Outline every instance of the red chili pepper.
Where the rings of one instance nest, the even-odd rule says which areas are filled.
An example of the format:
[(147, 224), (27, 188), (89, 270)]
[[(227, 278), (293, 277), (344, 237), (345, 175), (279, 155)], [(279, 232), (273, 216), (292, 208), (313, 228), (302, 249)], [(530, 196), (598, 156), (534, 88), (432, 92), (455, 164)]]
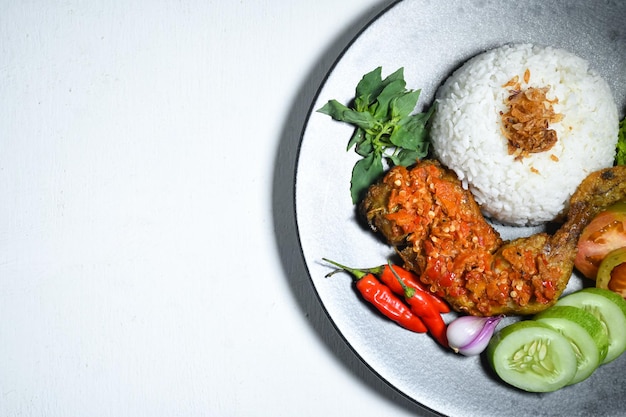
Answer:
[(428, 298), (424, 292), (415, 288), (407, 286), (402, 277), (399, 276), (396, 271), (396, 267), (389, 266), (389, 270), (395, 281), (400, 287), (403, 295), (407, 302), (411, 307), (411, 311), (421, 317), (441, 317), (440, 315)]
[(449, 346), (447, 338), (447, 327), (441, 316), (437, 317), (431, 318), (423, 318), (424, 323), (425, 323), (428, 330), (435, 340), (442, 346), (447, 348)]
[(373, 274), (369, 273), (357, 279), (356, 287), (364, 298), (377, 308), (381, 313), (401, 326), (409, 330), (420, 333), (424, 333), (428, 330), (424, 323), (420, 318), (413, 314), (409, 308), (387, 287), (378, 281)]
[[(429, 331), (420, 318), (413, 314), (403, 301), (394, 294), (390, 288), (380, 282), (373, 273), (352, 269), (347, 269), (340, 266), (340, 268), (352, 274), (356, 280), (356, 287), (360, 294), (380, 312), (386, 317), (390, 319), (406, 329), (419, 333), (424, 333)], [(325, 259), (327, 261), (337, 266), (340, 265), (332, 261)], [(328, 274), (327, 276), (333, 275), (336, 271)]]
[(396, 271), (396, 267), (392, 267), (389, 263), (389, 268), (395, 279), (399, 283), (402, 288), (406, 302), (410, 305), (411, 311), (423, 320), (432, 336), (443, 346), (448, 347), (447, 334), (447, 330), (446, 325), (442, 317), (431, 302), (425, 297), (426, 293), (415, 288), (410, 287), (405, 284), (402, 277)]
[[(324, 258), (324, 260), (352, 274), (358, 273), (362, 274), (367, 273), (371, 273), (375, 275), (397, 295), (404, 297), (405, 293), (403, 288), (392, 272), (389, 264), (381, 265), (376, 267), (356, 269), (345, 266), (338, 263)], [(443, 300), (436, 295), (432, 293), (426, 288), (425, 284), (421, 283), (415, 274), (395, 264), (393, 268), (396, 273), (400, 275), (406, 285), (417, 290), (421, 290), (424, 294), (425, 302), (434, 305), (436, 309), (439, 313), (450, 313), (450, 306)]]
[(391, 269), (391, 265), (382, 265), (380, 276), (381, 281), (390, 287), (396, 294), (403, 295), (405, 294), (404, 288), (398, 280), (393, 272), (397, 273), (402, 279), (405, 285), (416, 290), (421, 290), (424, 294), (425, 302), (434, 306), (439, 313), (450, 313), (450, 308), (448, 304), (434, 294), (427, 290), (426, 286), (418, 280), (414, 274), (407, 270), (397, 265), (393, 265), (393, 271)]

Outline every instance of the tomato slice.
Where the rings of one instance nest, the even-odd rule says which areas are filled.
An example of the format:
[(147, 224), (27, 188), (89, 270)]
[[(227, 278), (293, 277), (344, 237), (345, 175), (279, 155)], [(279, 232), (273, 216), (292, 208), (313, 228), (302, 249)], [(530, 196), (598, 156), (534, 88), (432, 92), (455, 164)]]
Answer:
[(611, 274), (611, 279), (609, 282), (608, 287), (610, 290), (619, 294), (626, 299), (626, 262), (614, 268)]
[(575, 267), (586, 277), (595, 280), (597, 275), (600, 264), (609, 252), (626, 246), (626, 200), (613, 205), (597, 215), (585, 228), (582, 233), (578, 243), (578, 251), (575, 260)]
[(601, 263), (599, 267), (596, 282), (596, 287), (601, 288), (608, 289), (619, 294), (624, 298), (626, 298), (626, 247), (623, 247), (610, 252)]

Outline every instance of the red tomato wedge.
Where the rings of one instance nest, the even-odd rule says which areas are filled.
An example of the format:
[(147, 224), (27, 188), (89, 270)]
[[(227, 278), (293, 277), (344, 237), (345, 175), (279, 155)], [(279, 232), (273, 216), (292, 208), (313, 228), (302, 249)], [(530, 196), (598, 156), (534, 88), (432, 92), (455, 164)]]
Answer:
[(582, 233), (578, 243), (578, 251), (575, 260), (575, 267), (586, 277), (595, 280), (597, 275), (598, 269), (602, 261), (608, 253), (620, 248), (626, 247), (626, 201), (622, 201), (611, 206), (597, 215), (585, 228)]

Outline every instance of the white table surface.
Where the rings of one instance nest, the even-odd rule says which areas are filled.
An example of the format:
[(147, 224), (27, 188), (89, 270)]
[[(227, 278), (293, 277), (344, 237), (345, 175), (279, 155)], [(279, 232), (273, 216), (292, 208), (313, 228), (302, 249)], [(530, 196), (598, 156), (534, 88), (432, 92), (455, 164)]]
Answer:
[(335, 331), (314, 294), (298, 249), (291, 190), (300, 131), (315, 91), (341, 50), (368, 21), (392, 2), (376, 0), (218, 1), (182, 0), (81, 2), (53, 0), (20, 2), (0, 1), (0, 416), (404, 416), (424, 415), (422, 411), (375, 376), (354, 354)]

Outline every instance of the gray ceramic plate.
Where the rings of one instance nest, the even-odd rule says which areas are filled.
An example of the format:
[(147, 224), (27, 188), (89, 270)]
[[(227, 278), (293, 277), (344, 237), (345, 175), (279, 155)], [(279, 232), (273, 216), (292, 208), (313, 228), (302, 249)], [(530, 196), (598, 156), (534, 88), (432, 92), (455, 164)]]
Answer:
[[(354, 88), (362, 75), (380, 65), (384, 75), (404, 66), (408, 88), (422, 88), (421, 104), (429, 105), (437, 88), (451, 72), (471, 56), (504, 43), (526, 42), (563, 48), (582, 56), (607, 80), (612, 88), (622, 116), (626, 105), (626, 1), (568, 1), (546, 0), (510, 2), (484, 0), (406, 1), (396, 4), (368, 25), (339, 58), (319, 91), (303, 134), (297, 170), (296, 187), (297, 218), (302, 248), (312, 282), (326, 311), (336, 327), (358, 356), (393, 387), (418, 403), (441, 414), (451, 416), (587, 416), (591, 415), (622, 416), (626, 415), (626, 355), (600, 368), (586, 381), (549, 394), (534, 394), (517, 391), (501, 383), (491, 373), (482, 358), (465, 358), (443, 351), (427, 336), (410, 333), (381, 318), (355, 295), (349, 275), (339, 274), (325, 278), (330, 269), (320, 258), (327, 257), (352, 266), (373, 266), (384, 262), (393, 252), (379, 241), (357, 221), (349, 193), (351, 169), (358, 156), (345, 148), (353, 128), (314, 111), (331, 98), (347, 103), (354, 96)], [(532, 233), (535, 229), (501, 229), (505, 238)], [(567, 291), (580, 288), (582, 280), (574, 275)]]

